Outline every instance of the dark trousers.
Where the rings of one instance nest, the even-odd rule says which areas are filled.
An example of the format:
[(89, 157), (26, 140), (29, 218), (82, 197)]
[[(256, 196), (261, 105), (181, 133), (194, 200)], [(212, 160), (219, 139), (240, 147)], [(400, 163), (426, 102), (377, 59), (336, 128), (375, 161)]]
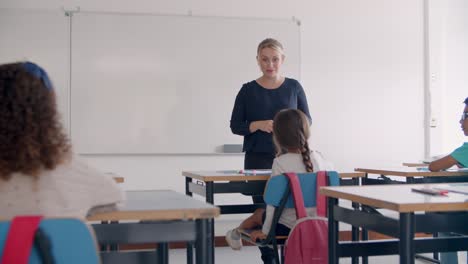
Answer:
[[(244, 169), (271, 169), (272, 167), (273, 160), (276, 156), (272, 153), (257, 153), (247, 152), (245, 155), (244, 165)], [(261, 253), (261, 257), (264, 263), (265, 264), (275, 264), (275, 261), (273, 249), (266, 247), (259, 247)], [(253, 195), (252, 198), (254, 203), (260, 203), (264, 204), (263, 195)]]

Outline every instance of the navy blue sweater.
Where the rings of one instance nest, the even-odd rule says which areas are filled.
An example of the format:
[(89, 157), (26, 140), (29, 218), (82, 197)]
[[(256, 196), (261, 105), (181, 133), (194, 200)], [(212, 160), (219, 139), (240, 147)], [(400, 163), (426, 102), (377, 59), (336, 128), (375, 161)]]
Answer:
[(311, 119), (305, 94), (303, 89), (299, 82), (294, 79), (286, 78), (282, 85), (276, 89), (267, 89), (259, 85), (255, 80), (244, 84), (237, 95), (231, 117), (230, 126), (233, 133), (244, 136), (243, 151), (261, 153), (275, 153), (272, 137), (272, 134), (258, 130), (253, 133), (249, 131), (250, 122), (264, 120), (272, 120), (277, 112), (283, 109), (290, 108), (298, 109), (304, 112), (311, 122)]

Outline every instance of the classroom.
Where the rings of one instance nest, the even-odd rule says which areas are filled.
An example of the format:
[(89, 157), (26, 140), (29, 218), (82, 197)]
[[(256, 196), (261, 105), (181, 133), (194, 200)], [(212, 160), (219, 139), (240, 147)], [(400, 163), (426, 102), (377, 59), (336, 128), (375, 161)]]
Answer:
[[(90, 165), (103, 172), (124, 178), (118, 185), (124, 191), (170, 190), (183, 194), (187, 193), (187, 176), (182, 172), (238, 170), (244, 169), (244, 153), (240, 151), (243, 137), (232, 134), (229, 123), (236, 96), (243, 84), (260, 76), (256, 58), (256, 45), (265, 38), (274, 37), (284, 44), (286, 55), (283, 68), (286, 76), (297, 79), (304, 89), (312, 121), (309, 144), (311, 149), (320, 151), (338, 172), (352, 173), (357, 168), (393, 168), (408, 162), (418, 163), (449, 154), (467, 140), (460, 130), (460, 115), (468, 89), (468, 78), (464, 71), (468, 66), (468, 2), (463, 0), (373, 0), (249, 1), (230, 1), (222, 0), (188, 1), (144, 0), (128, 1), (42, 0), (0, 0), (0, 64), (27, 60), (45, 67), (53, 82), (64, 131), (69, 135), (74, 152)], [(221, 215), (216, 218), (214, 228), (215, 244), (223, 239), (226, 232), (245, 218), (248, 214), (224, 214), (221, 209)], [(236, 263), (241, 254), (233, 253), (225, 244), (215, 248), (216, 263)], [(251, 197), (237, 193), (218, 195), (215, 204), (250, 203)], [(244, 255), (246, 263), (261, 263), (259, 251), (253, 246)], [(185, 250), (170, 250), (169, 263), (185, 263)], [(370, 263), (398, 263), (398, 256), (381, 256), (368, 259)], [(459, 252), (461, 264), (466, 258), (466, 252)], [(342, 258), (338, 263), (351, 263), (349, 258)], [(194, 195), (195, 199), (205, 201), (204, 197)]]

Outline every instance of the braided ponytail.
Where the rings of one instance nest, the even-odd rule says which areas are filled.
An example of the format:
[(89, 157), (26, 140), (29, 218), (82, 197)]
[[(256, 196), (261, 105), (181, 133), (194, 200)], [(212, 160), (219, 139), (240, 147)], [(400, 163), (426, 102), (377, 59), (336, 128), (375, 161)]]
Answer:
[(303, 146), (301, 149), (301, 153), (303, 160), (304, 165), (305, 165), (307, 173), (308, 172), (312, 172), (314, 171), (312, 162), (310, 156), (310, 151), (307, 140), (304, 140), (303, 145)]

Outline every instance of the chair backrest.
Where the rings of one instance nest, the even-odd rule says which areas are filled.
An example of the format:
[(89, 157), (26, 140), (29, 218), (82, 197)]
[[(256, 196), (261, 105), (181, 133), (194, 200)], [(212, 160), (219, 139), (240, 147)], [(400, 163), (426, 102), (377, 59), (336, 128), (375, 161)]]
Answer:
[[(97, 243), (94, 234), (86, 224), (78, 219), (42, 219), (39, 225), (40, 232), (45, 238), (50, 246), (50, 252), (53, 259), (53, 263), (58, 264), (79, 264), (83, 263), (92, 264), (97, 264), (101, 262), (97, 250)], [(4, 221), (0, 223), (0, 256), (3, 256), (8, 233), (12, 221)], [(28, 264), (43, 264), (42, 253), (35, 243), (30, 255)]]
[[(284, 175), (279, 175), (271, 178), (268, 182), (265, 190), (264, 197), (265, 203), (277, 207), (280, 205), (281, 199), (286, 191), (289, 190), (289, 182), (288, 178)], [(300, 173), (302, 174), (297, 174), (300, 184), (302, 192), (304, 195), (304, 204), (307, 208), (316, 206), (316, 185), (317, 173)], [(329, 186), (339, 186), (339, 174), (335, 171), (327, 171)], [(287, 201), (285, 205), (286, 208), (294, 208), (294, 202), (293, 204), (292, 194), (290, 194)]]

